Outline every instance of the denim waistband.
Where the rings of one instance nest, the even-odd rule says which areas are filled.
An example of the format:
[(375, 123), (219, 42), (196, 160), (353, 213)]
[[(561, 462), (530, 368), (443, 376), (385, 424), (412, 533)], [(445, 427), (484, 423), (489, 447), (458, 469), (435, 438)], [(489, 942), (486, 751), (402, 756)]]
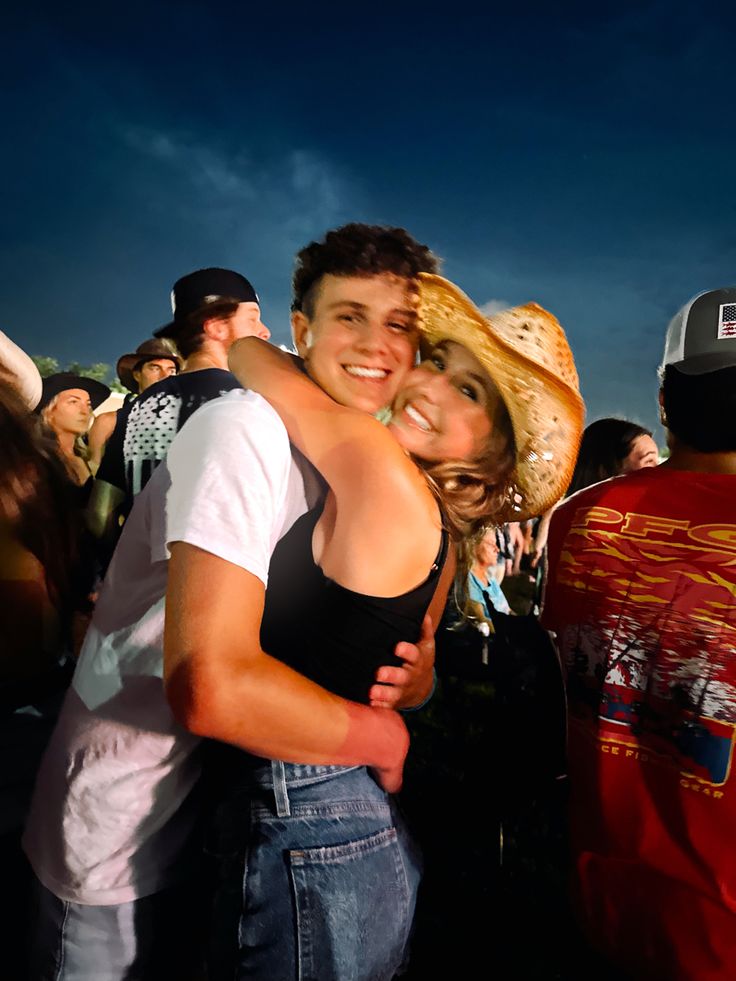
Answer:
[(253, 767), (249, 772), (249, 778), (258, 785), (267, 788), (273, 788), (276, 783), (284, 782), (288, 785), (298, 786), (311, 784), (328, 780), (360, 768), (358, 765), (351, 766), (321, 765), (285, 763), (281, 761), (264, 761), (259, 765)]
[(262, 787), (273, 791), (276, 814), (280, 817), (291, 816), (288, 788), (295, 788), (328, 781), (362, 768), (358, 766), (337, 766), (285, 763), (278, 760), (271, 760), (252, 770), (250, 774), (251, 781)]

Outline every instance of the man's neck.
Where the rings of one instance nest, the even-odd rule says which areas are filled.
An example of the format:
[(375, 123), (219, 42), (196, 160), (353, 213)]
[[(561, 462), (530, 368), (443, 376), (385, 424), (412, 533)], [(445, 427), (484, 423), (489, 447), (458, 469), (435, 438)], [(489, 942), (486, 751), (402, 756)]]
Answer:
[(671, 438), (669, 458), (662, 466), (678, 470), (707, 473), (715, 473), (736, 475), (736, 452), (725, 452), (705, 453), (697, 451)]
[(227, 372), (227, 356), (219, 357), (211, 351), (196, 351), (187, 358), (187, 366), (182, 370), (181, 374), (187, 374), (191, 371), (202, 371), (203, 368), (222, 368)]
[(205, 345), (187, 358), (186, 365), (183, 371), (187, 373), (204, 369), (215, 368), (228, 370), (227, 355), (227, 351), (220, 345)]

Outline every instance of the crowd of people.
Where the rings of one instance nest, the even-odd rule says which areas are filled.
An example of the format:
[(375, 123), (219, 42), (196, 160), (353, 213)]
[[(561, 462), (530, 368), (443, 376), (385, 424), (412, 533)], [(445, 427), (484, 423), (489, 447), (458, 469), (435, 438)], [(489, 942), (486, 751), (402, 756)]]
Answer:
[(232, 978), (385, 981), (450, 975), (557, 978), (587, 976), (724, 981), (736, 974), (730, 810), (736, 803), (730, 777), (736, 715), (736, 517), (732, 517), (736, 472), (736, 287), (704, 292), (682, 307), (667, 329), (659, 398), (670, 453), (663, 463), (650, 431), (623, 419), (601, 419), (586, 427), (573, 355), (558, 320), (535, 302), (487, 316), (439, 271), (437, 256), (402, 229), (350, 223), (305, 246), (295, 257), (291, 317), (295, 355), (270, 345), (257, 292), (242, 273), (216, 268), (195, 270), (173, 284), (172, 319), (117, 362), (117, 375), (128, 393), (118, 410), (94, 413), (111, 393), (98, 381), (65, 371), (40, 379), (32, 360), (0, 334), (0, 621), (3, 625), (2, 853), (15, 906), (5, 922), (5, 975), (19, 981), (215, 981)]

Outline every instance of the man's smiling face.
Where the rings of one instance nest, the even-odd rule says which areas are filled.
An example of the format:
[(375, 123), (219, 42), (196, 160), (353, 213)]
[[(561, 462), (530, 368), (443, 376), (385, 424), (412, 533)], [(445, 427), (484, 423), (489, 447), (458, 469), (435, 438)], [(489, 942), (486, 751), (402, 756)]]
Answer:
[(295, 342), (311, 377), (330, 395), (341, 404), (372, 413), (391, 403), (406, 373), (414, 364), (418, 340), (415, 311), (410, 301), (410, 281), (385, 272), (376, 276), (338, 276), (327, 273), (318, 283), (311, 319), (300, 311), (291, 315)]

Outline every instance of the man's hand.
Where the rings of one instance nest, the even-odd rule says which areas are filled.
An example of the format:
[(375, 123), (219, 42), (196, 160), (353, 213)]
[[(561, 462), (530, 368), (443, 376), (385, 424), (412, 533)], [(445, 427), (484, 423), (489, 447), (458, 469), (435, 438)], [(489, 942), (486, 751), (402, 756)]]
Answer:
[(392, 794), (398, 793), (402, 786), (404, 762), (409, 748), (409, 735), (402, 718), (395, 712), (385, 712), (381, 711), (381, 723), (387, 733), (389, 733), (390, 743), (395, 753), (395, 757), (393, 761), (381, 767), (371, 767), (371, 772), (379, 786), (386, 792)]
[(395, 655), (403, 661), (402, 667), (381, 666), (376, 673), (376, 684), (370, 688), (369, 697), (371, 706), (380, 708), (405, 709), (421, 705), (429, 696), (432, 690), (435, 655), (434, 629), (430, 615), (426, 615), (423, 621), (421, 634), (417, 644), (401, 642), (396, 646)]

